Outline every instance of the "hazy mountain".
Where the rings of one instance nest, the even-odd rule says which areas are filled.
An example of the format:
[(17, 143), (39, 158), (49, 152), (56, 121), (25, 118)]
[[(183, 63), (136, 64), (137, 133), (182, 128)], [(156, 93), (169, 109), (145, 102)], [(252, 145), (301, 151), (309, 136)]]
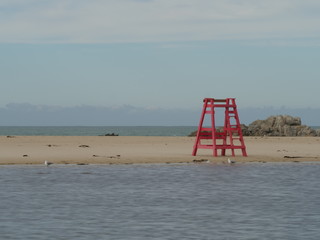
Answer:
[[(133, 126), (197, 126), (199, 121), (200, 115), (202, 109), (172, 109), (150, 108), (135, 107), (130, 105), (125, 105), (118, 107), (106, 107), (88, 106), (84, 105), (80, 106), (69, 107), (38, 105), (34, 105), (26, 103), (10, 103), (0, 109), (0, 125), (5, 126), (67, 126), (71, 125), (78, 126), (94, 126), (98, 125), (105, 126), (125, 126), (123, 125)], [(284, 108), (265, 107), (263, 108), (239, 108), (240, 119), (243, 124), (248, 124), (257, 119), (264, 119), (272, 115), (284, 114), (301, 117), (303, 124), (314, 126), (320, 126), (320, 109), (302, 108)], [(221, 112), (217, 112), (217, 125), (223, 124), (223, 108)]]

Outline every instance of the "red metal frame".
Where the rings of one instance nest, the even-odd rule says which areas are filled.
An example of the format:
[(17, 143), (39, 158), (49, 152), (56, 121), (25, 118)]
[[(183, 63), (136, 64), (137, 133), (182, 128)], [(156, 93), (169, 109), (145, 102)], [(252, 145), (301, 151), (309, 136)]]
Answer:
[[(192, 154), (194, 157), (197, 153), (198, 148), (209, 149), (213, 149), (213, 156), (218, 156), (218, 149), (222, 150), (221, 151), (221, 155), (224, 156), (226, 155), (226, 150), (230, 149), (232, 156), (235, 156), (235, 149), (240, 149), (243, 156), (247, 156), (246, 149), (241, 128), (240, 122), (235, 101), (235, 98), (219, 99), (210, 98), (206, 98), (202, 101), (204, 102), (201, 116), (193, 150)], [(223, 130), (221, 132), (217, 132), (215, 125), (215, 108), (225, 108), (225, 117)], [(211, 115), (211, 127), (203, 127), (204, 120), (207, 115)], [(203, 144), (202, 140), (207, 141)]]

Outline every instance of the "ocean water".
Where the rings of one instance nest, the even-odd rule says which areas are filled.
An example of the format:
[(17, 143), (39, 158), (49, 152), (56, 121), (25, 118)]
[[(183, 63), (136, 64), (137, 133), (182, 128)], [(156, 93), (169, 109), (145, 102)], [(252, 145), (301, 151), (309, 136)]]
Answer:
[(50, 136), (95, 136), (109, 134), (113, 133), (118, 134), (121, 136), (186, 136), (192, 132), (197, 130), (197, 126), (0, 126), (0, 136), (12, 135), (29, 136), (39, 136), (43, 135)]
[(231, 165), (204, 164), (158, 165), (93, 165), (79, 166), (75, 165), (29, 166), (0, 166), (0, 239), (22, 239), (26, 240), (49, 239), (135, 239), (139, 240), (148, 239), (235, 239), (239, 240), (258, 239), (310, 239), (320, 239), (320, 210), (319, 205), (320, 163), (248, 163)]
[[(197, 126), (0, 126), (0, 136), (14, 135), (19, 136), (95, 136), (109, 134), (113, 133), (118, 134), (121, 136), (186, 136), (193, 132), (197, 130)], [(312, 128), (316, 129), (320, 129), (320, 126), (313, 126)]]

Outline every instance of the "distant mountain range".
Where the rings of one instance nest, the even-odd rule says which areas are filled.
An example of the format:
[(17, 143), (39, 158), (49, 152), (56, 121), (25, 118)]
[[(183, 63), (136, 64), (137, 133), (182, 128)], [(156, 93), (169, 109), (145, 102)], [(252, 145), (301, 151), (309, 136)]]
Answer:
[[(146, 108), (127, 105), (116, 107), (92, 106), (83, 105), (70, 107), (39, 105), (35, 105), (27, 103), (10, 103), (4, 107), (0, 107), (0, 125), (5, 126), (197, 126), (199, 121), (202, 109), (180, 109)], [(258, 119), (264, 119), (272, 115), (280, 115), (287, 114), (292, 116), (296, 116), (301, 118), (303, 124), (311, 126), (320, 126), (320, 108), (289, 108), (283, 107), (279, 108), (271, 107), (244, 108), (238, 107), (239, 115), (241, 123), (248, 124)], [(221, 111), (217, 111), (216, 120), (216, 125), (222, 125), (224, 118), (223, 116), (224, 112), (222, 108)]]

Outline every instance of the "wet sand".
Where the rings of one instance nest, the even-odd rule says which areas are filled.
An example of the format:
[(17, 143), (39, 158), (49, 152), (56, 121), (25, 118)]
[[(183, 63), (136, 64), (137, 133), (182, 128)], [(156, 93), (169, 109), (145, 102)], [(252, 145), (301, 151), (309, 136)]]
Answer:
[(206, 161), (208, 160), (213, 163), (226, 163), (228, 156), (238, 162), (285, 162), (320, 161), (320, 137), (245, 137), (245, 141), (248, 157), (242, 157), (241, 150), (236, 150), (236, 157), (230, 157), (231, 152), (227, 151), (227, 156), (212, 157), (212, 150), (206, 149), (199, 149), (196, 157), (191, 155), (195, 137), (155, 137), (125, 136), (11, 136), (0, 136), (0, 164), (4, 165), (13, 164), (42, 164), (46, 161), (56, 164), (124, 164), (147, 163), (185, 163)]

